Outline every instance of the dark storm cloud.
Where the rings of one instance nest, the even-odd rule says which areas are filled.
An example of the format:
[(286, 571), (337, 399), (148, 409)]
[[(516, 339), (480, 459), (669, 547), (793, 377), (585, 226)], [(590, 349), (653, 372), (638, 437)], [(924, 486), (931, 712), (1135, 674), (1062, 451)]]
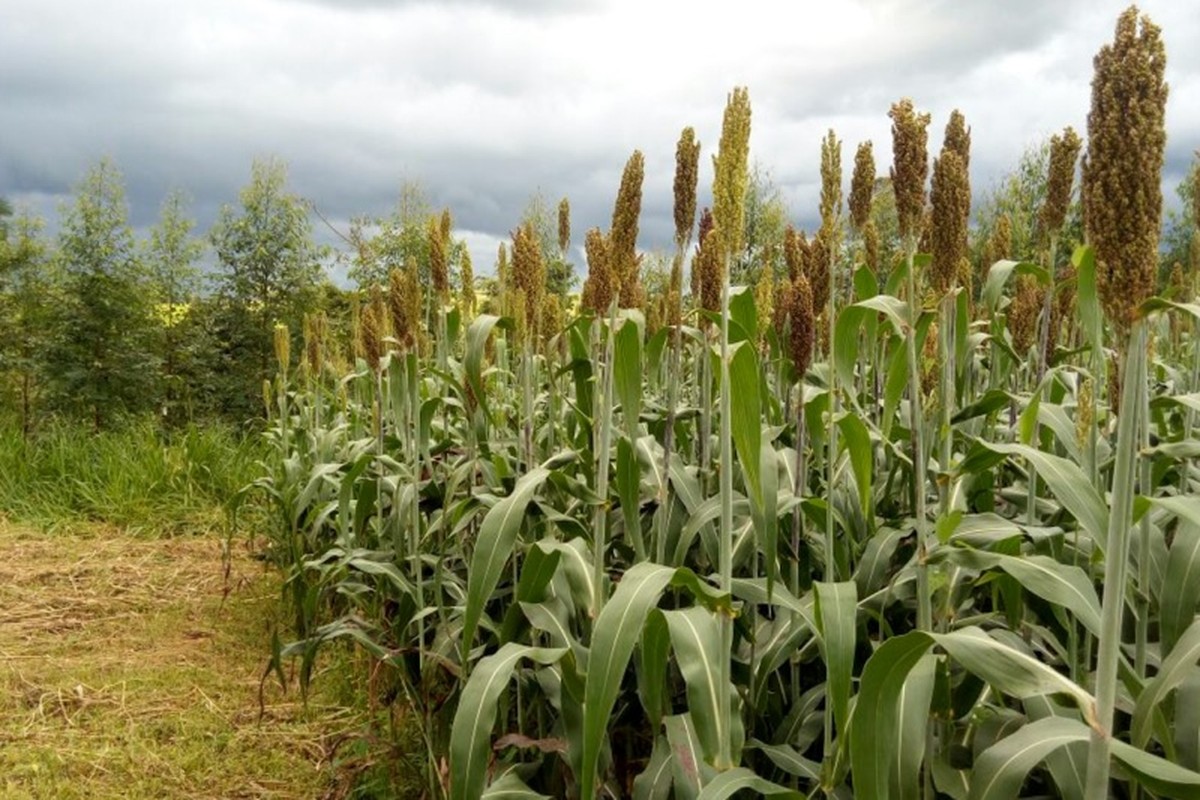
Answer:
[[(99, 13), (89, 4), (64, 0), (10, 2), (0, 33), (0, 120), (0, 194), (27, 202), (49, 216), (90, 164), (107, 154), (125, 171), (134, 224), (145, 229), (172, 186), (189, 191), (201, 229), (208, 228), (222, 203), (234, 202), (255, 157), (274, 155), (288, 161), (293, 189), (311, 200), (340, 228), (355, 214), (382, 215), (394, 207), (403, 181), (420, 181), (434, 207), (449, 205), (483, 272), (535, 191), (551, 210), (563, 194), (571, 197), (576, 244), (590, 225), (608, 226), (622, 167), (634, 147), (646, 153), (641, 245), (667, 247), (671, 238), (671, 182), (675, 142), (683, 125), (694, 125), (703, 144), (700, 205), (705, 204), (726, 90), (748, 82), (754, 104), (753, 155), (780, 188), (800, 225), (815, 218), (819, 138), (830, 125), (842, 136), (847, 174), (857, 140), (873, 138), (882, 173), (891, 157), (887, 106), (906, 94), (934, 114), (929, 149), (936, 151), (949, 110), (960, 106), (974, 128), (973, 185), (982, 190), (1013, 165), (1023, 149), (1068, 124), (1085, 130), (1092, 54), (1110, 36), (1119, 5), (1098, 9), (1080, 2), (959, 3), (948, 0), (866, 0), (857, 4), (780, 4), (730, 16), (723, 3), (697, 3), (684, 15), (633, 0), (561, 4), (550, 0), (425, 2), (278, 0), (249, 4), (220, 0), (194, 5), (127, 0)], [(1166, 181), (1171, 194), (1200, 140), (1200, 58), (1189, 44), (1200, 36), (1200, 21), (1166, 1), (1149, 9), (1165, 30), (1172, 87)]]

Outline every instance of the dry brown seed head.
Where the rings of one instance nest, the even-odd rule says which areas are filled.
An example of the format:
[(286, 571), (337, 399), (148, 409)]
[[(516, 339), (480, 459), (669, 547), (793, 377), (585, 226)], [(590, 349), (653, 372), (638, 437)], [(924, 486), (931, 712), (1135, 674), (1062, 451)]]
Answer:
[(1105, 310), (1122, 336), (1126, 335), (1142, 302), (1154, 292), (1162, 207), (1161, 176), (1166, 140), (1164, 114), (1168, 90), (1164, 80), (1165, 52), (1159, 29), (1145, 16), (1139, 21), (1136, 7), (1130, 7), (1118, 19), (1113, 43), (1104, 45), (1094, 59), (1091, 108), (1088, 118), (1088, 151), (1083, 189), (1089, 240), (1095, 249), (1098, 287)]
[(1077, 444), (1082, 450), (1090, 439), (1090, 431), (1095, 419), (1094, 381), (1089, 375), (1081, 379), (1077, 397), (1077, 407), (1075, 420), (1076, 424), (1076, 438)]
[(760, 271), (759, 278), (755, 287), (755, 306), (758, 318), (765, 321), (772, 318), (775, 296), (775, 285), (773, 269), (765, 268)]
[(1066, 127), (1061, 135), (1055, 135), (1051, 138), (1046, 197), (1039, 213), (1038, 228), (1044, 243), (1058, 235), (1064, 224), (1069, 206), (1076, 165), (1083, 142), (1071, 127)]
[(928, 171), (927, 144), (927, 127), (931, 120), (930, 114), (916, 114), (911, 99), (905, 98), (892, 105), (889, 115), (893, 121), (892, 127), (893, 147), (893, 165), (890, 174), (895, 195), (899, 232), (902, 238), (920, 235), (920, 225), (925, 206), (925, 183)]
[(821, 163), (820, 168), (822, 183), (820, 198), (820, 214), (822, 221), (821, 229), (826, 235), (827, 243), (831, 240), (830, 234), (840, 222), (842, 211), (842, 199), (841, 141), (837, 139), (834, 131), (830, 129), (822, 141), (821, 150)]
[(441, 218), (436, 216), (429, 219), (427, 230), (430, 258), (430, 272), (431, 286), (440, 304), (444, 304), (448, 299), (450, 290), (448, 268), (448, 243), (442, 232)]
[(952, 112), (944, 133), (943, 149), (947, 149), (957, 153), (963, 164), (964, 171), (969, 172), (970, 159), (971, 131), (965, 123), (965, 118), (959, 110), (955, 108)]
[(931, 188), (932, 216), (931, 239), (932, 261), (930, 268), (930, 282), (936, 294), (941, 297), (954, 285), (960, 262), (966, 256), (970, 200), (970, 189), (965, 166), (958, 153), (948, 146), (943, 148), (940, 157), (935, 159)]
[(693, 128), (689, 126), (683, 129), (676, 150), (676, 170), (674, 180), (674, 204), (675, 240), (678, 248), (682, 250), (687, 248), (691, 240), (692, 228), (695, 220), (696, 198), (700, 144), (696, 138)]
[(700, 294), (699, 307), (714, 313), (721, 311), (721, 294), (724, 271), (724, 250), (719, 228), (714, 225), (699, 244), (696, 256), (693, 262), (693, 269), (698, 271), (698, 275)]
[(878, 274), (881, 244), (878, 229), (873, 220), (869, 216), (863, 229), (864, 259), (865, 264), (872, 273)]
[(641, 292), (637, 245), (644, 173), (644, 159), (641, 152), (635, 150), (625, 165), (613, 213), (609, 236), (610, 244), (610, 259), (619, 289), (619, 305), (624, 308), (639, 308)]
[(791, 284), (789, 317), (791, 327), (790, 334), (790, 355), (799, 381), (807, 371), (811, 361), (816, 332), (813, 295), (808, 279), (802, 273)]
[(680, 249), (673, 258), (666, 302), (666, 324), (675, 327), (682, 323), (682, 275), (683, 253)]
[(805, 274), (810, 284), (814, 315), (819, 317), (823, 315), (827, 307), (831, 289), (830, 268), (830, 250), (826, 238), (825, 230), (817, 232), (809, 243), (807, 255), (805, 259)]
[(471, 319), (475, 314), (477, 300), (474, 285), (473, 263), (468, 249), (464, 249), (462, 254), (460, 305), (462, 316), (467, 320)]
[(1016, 279), (1014, 294), (1007, 312), (1008, 328), (1012, 338), (1013, 348), (1018, 355), (1024, 357), (1028, 352), (1033, 343), (1037, 317), (1042, 304), (1042, 293), (1035, 278), (1030, 275), (1019, 275)]
[(855, 156), (854, 170), (852, 175), (849, 205), (851, 226), (857, 231), (863, 232), (869, 223), (875, 179), (875, 164), (873, 156), (873, 146), (871, 141), (866, 141), (859, 144)]
[(565, 257), (570, 245), (571, 234), (570, 213), (570, 207), (568, 198), (562, 197), (558, 206), (558, 244), (561, 256)]
[(585, 250), (589, 273), (584, 285), (581, 297), (581, 306), (599, 316), (606, 314), (617, 289), (616, 280), (611, 264), (608, 238), (597, 228), (592, 228), (587, 233), (585, 239)]
[(784, 257), (788, 272), (788, 278), (792, 281), (805, 272), (808, 245), (803, 233), (799, 233), (789, 224), (784, 233)]
[(525, 319), (528, 326), (527, 333), (535, 338), (538, 332), (538, 321), (543, 298), (545, 292), (546, 270), (536, 232), (529, 221), (519, 226), (513, 234), (512, 251), (512, 278), (514, 286), (521, 291), (525, 306)]

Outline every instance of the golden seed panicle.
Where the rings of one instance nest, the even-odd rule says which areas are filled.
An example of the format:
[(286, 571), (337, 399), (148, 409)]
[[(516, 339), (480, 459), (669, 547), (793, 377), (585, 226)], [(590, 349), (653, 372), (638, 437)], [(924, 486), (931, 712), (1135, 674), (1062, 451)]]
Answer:
[(878, 229), (873, 220), (869, 216), (862, 230), (863, 239), (864, 263), (872, 273), (878, 274), (881, 243)]
[(807, 255), (805, 259), (805, 273), (811, 288), (814, 315), (821, 316), (825, 313), (831, 289), (830, 264), (830, 250), (825, 232), (822, 228), (809, 242)]
[(469, 250), (464, 248), (462, 256), (461, 275), (460, 309), (464, 319), (470, 320), (475, 314), (477, 300), (474, 285), (473, 265)]
[(1007, 314), (1008, 329), (1012, 338), (1013, 348), (1019, 356), (1024, 356), (1033, 344), (1037, 318), (1042, 303), (1042, 292), (1033, 276), (1029, 275), (1018, 275), (1014, 292)]
[(957, 153), (963, 164), (963, 169), (969, 173), (971, 136), (971, 130), (965, 123), (965, 119), (963, 115), (958, 109), (954, 109), (947, 124), (944, 134), (943, 148)]
[(724, 271), (724, 249), (719, 227), (714, 224), (700, 242), (693, 263), (693, 269), (698, 271), (698, 277), (700, 293), (699, 298), (699, 307), (713, 313), (721, 311), (721, 294)]
[(911, 99), (905, 98), (892, 105), (889, 115), (892, 120), (893, 154), (893, 165), (890, 173), (895, 197), (899, 232), (902, 239), (919, 236), (922, 216), (925, 206), (925, 183), (928, 171), (927, 144), (927, 127), (931, 120), (930, 115), (916, 113)]
[(859, 144), (856, 151), (854, 169), (852, 176), (849, 201), (850, 219), (852, 227), (861, 233), (869, 223), (875, 179), (875, 164), (873, 154), (873, 146), (871, 141), (866, 141)]
[(811, 361), (816, 332), (816, 318), (814, 312), (814, 299), (810, 284), (805, 275), (801, 274), (791, 284), (789, 317), (790, 323), (790, 353), (798, 381), (806, 373)]
[(599, 316), (606, 314), (616, 291), (617, 286), (610, 259), (608, 237), (597, 228), (591, 228), (585, 236), (585, 250), (588, 267), (588, 276), (585, 281), (581, 296), (581, 306)]
[(513, 233), (512, 250), (512, 280), (515, 287), (521, 291), (525, 304), (525, 320), (528, 327), (527, 331), (529, 335), (536, 337), (538, 330), (538, 320), (546, 285), (546, 270), (536, 232), (529, 221), (518, 227)]
[(679, 325), (682, 320), (682, 279), (683, 253), (681, 248), (673, 258), (666, 300), (666, 307), (665, 320), (667, 325), (674, 327)]
[(443, 230), (440, 217), (434, 216), (429, 219), (427, 230), (429, 249), (431, 286), (439, 302), (443, 304), (448, 300), (450, 291), (448, 267), (448, 241), (443, 235)]
[(701, 307), (702, 283), (702, 272), (698, 265), (701, 247), (715, 223), (710, 209), (706, 207), (701, 213), (698, 231), (696, 248), (692, 261), (690, 271), (690, 284), (693, 306)]
[(689, 126), (683, 129), (676, 150), (676, 168), (673, 187), (674, 191), (674, 205), (675, 241), (680, 250), (686, 249), (690, 242), (695, 218), (700, 144), (696, 138), (693, 128)]
[(1071, 127), (1066, 127), (1061, 135), (1055, 135), (1051, 138), (1047, 188), (1045, 199), (1039, 213), (1038, 227), (1042, 240), (1047, 242), (1058, 234), (1064, 224), (1069, 206), (1076, 165), (1083, 142)]
[(822, 221), (821, 229), (825, 236), (827, 243), (832, 243), (830, 234), (840, 222), (842, 210), (842, 199), (841, 141), (836, 137), (834, 130), (830, 129), (822, 141), (820, 169), (822, 184), (820, 196), (820, 214)]
[(728, 97), (724, 115), (718, 154), (714, 157), (713, 212), (715, 224), (721, 234), (722, 266), (726, 256), (736, 256), (742, 249), (745, 226), (745, 199), (748, 180), (748, 164), (751, 111), (748, 90), (744, 87), (737, 87)]
[(274, 339), (274, 348), (275, 356), (281, 372), (286, 375), (289, 371), (290, 365), (290, 333), (288, 327), (281, 323), (277, 323), (274, 327), (273, 333)]
[(644, 173), (644, 157), (640, 151), (635, 150), (625, 165), (612, 217), (612, 223), (609, 235), (609, 256), (618, 285), (620, 306), (624, 308), (640, 308), (641, 291), (637, 245)]
[(570, 207), (568, 198), (564, 197), (560, 200), (558, 207), (558, 243), (560, 254), (565, 258), (570, 245), (571, 234), (570, 211)]
[(932, 260), (929, 274), (932, 287), (938, 296), (944, 295), (954, 285), (961, 260), (966, 256), (970, 200), (970, 189), (965, 165), (958, 153), (947, 145), (934, 163), (931, 191), (932, 215), (931, 240)]
[(1121, 334), (1127, 333), (1140, 303), (1154, 291), (1162, 208), (1161, 177), (1166, 140), (1164, 117), (1167, 89), (1164, 79), (1165, 51), (1158, 28), (1145, 16), (1139, 20), (1137, 8), (1132, 6), (1118, 18), (1113, 44), (1104, 45), (1094, 59), (1091, 109), (1088, 116), (1088, 148), (1083, 187), (1089, 240), (1095, 249), (1098, 287), (1105, 310)]

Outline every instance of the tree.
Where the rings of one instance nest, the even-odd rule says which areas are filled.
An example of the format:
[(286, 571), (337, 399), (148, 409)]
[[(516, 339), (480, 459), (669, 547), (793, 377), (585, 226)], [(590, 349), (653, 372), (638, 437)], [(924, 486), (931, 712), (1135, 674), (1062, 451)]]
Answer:
[(200, 277), (197, 262), (203, 252), (204, 243), (192, 234), (195, 224), (187, 215), (187, 197), (179, 191), (171, 191), (163, 202), (157, 224), (151, 229), (145, 257), (148, 278), (154, 305), (154, 318), (157, 325), (157, 353), (161, 368), (161, 413), (165, 421), (179, 422), (185, 417), (188, 377), (194, 374), (194, 349), (198, 341), (189, 331), (193, 324), (192, 306), (200, 287)]
[(312, 308), (316, 286), (322, 274), (321, 259), (325, 252), (314, 243), (306, 201), (288, 191), (286, 165), (277, 159), (255, 160), (249, 184), (241, 190), (239, 207), (224, 205), (209, 236), (220, 266), (214, 280), (220, 300), (211, 330), (221, 343), (217, 367), (228, 373), (226, 412), (251, 413), (257, 408), (262, 382), (273, 374), (272, 359), (274, 325), (285, 324), (296, 337), (305, 313)]
[(427, 227), (429, 218), (433, 212), (422, 185), (414, 181), (407, 181), (402, 184), (396, 206), (388, 216), (380, 218), (360, 217), (352, 221), (350, 240), (355, 247), (348, 275), (364, 290), (373, 285), (386, 285), (391, 271), (416, 265), (423, 284), (427, 285), (429, 280), (429, 241)]
[(755, 163), (748, 176), (745, 205), (745, 230), (742, 253), (738, 256), (731, 272), (731, 281), (735, 283), (756, 284), (763, 267), (771, 267), (779, 276), (786, 273), (783, 255), (784, 234), (788, 224), (789, 211), (781, 190), (774, 182), (769, 172)]
[(1176, 190), (1180, 203), (1179, 209), (1169, 209), (1164, 227), (1160, 261), (1160, 277), (1167, 276), (1176, 264), (1182, 265), (1185, 274), (1193, 279), (1200, 270), (1200, 232), (1197, 228), (1197, 220), (1195, 191), (1200, 182), (1200, 152)]
[(56, 406), (64, 410), (88, 415), (95, 429), (108, 426), (125, 413), (136, 413), (146, 409), (156, 365), (146, 344), (150, 328), (148, 299), (140, 284), (142, 271), (129, 222), (122, 175), (114, 163), (104, 159), (87, 173), (76, 189), (74, 201), (63, 208), (58, 244), (63, 276), (63, 293), (57, 309), (49, 362)]
[(33, 430), (45, 366), (45, 359), (58, 285), (55, 267), (48, 244), (43, 237), (44, 221), (22, 213), (14, 219), (0, 242), (0, 372), (4, 377), (4, 394), (12, 398), (18, 413), (23, 436), (27, 438)]

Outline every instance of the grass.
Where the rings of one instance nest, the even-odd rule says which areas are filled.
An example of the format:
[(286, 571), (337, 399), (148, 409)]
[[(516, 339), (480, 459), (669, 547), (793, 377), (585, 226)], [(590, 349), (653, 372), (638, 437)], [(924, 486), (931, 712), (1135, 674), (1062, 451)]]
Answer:
[[(284, 694), (273, 680), (264, 684), (261, 722), (259, 702), (260, 678), (280, 605), (278, 579), (237, 545), (226, 577), (222, 568), (221, 543), (211, 536), (151, 540), (104, 528), (92, 528), (92, 535), (65, 536), (0, 524), (0, 644), (0, 793), (7, 798), (266, 798), (370, 796), (371, 759), (362, 746), (363, 714), (338, 702), (345, 689), (332, 679), (311, 696), (306, 710), (295, 692)], [(332, 672), (347, 675), (344, 663)]]
[(0, 422), (0, 516), (52, 529), (86, 528), (98, 522), (145, 535), (192, 533), (225, 529), (227, 502), (256, 476), (256, 464), (262, 454), (258, 438), (221, 425), (190, 427), (165, 433), (151, 419), (142, 419), (121, 428), (96, 434), (79, 424), (49, 423), (26, 443), (15, 425)]

